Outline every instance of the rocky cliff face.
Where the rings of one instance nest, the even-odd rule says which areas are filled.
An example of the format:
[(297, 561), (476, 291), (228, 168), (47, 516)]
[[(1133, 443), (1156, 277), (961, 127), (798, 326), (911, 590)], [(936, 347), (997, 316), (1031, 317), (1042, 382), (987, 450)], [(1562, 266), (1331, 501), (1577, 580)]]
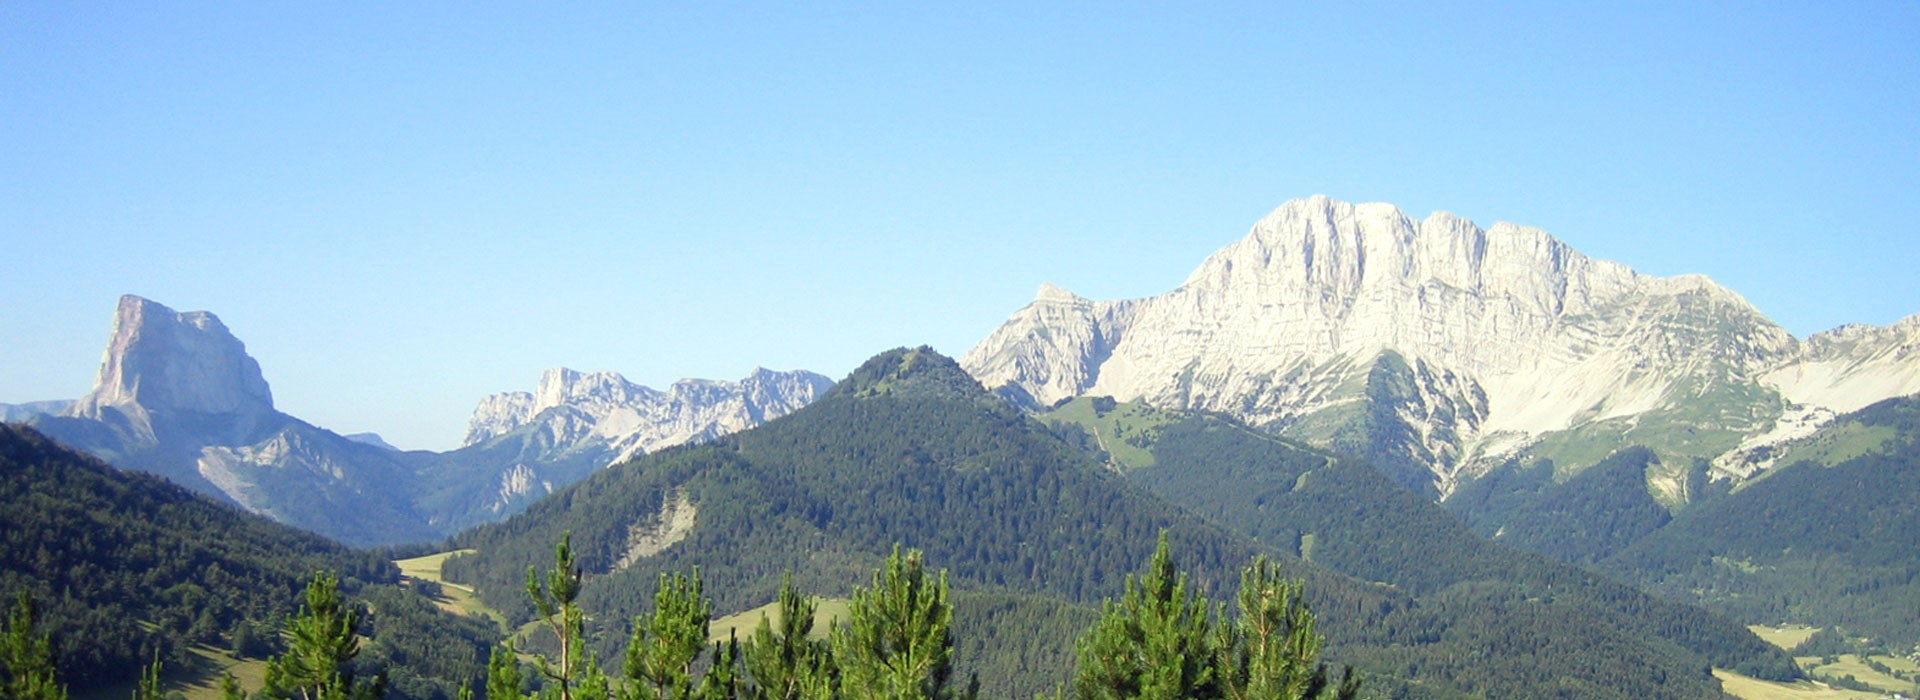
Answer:
[(701, 441), (749, 428), (804, 406), (833, 384), (827, 377), (807, 371), (779, 372), (759, 368), (739, 382), (688, 379), (674, 383), (665, 392), (635, 384), (612, 372), (581, 373), (564, 367), (544, 372), (535, 391), (497, 394), (481, 400), (470, 420), (464, 445), (474, 445), (529, 425), (542, 424), (550, 431), (556, 445), (567, 446), (589, 441), (604, 443), (620, 458), (682, 444)]
[(131, 294), (120, 299), (95, 389), (56, 416), (39, 416), (33, 420), (48, 435), (94, 453), (120, 467), (155, 472), (177, 482), (232, 501), (252, 511), (356, 545), (434, 537), (408, 498), (412, 471), (388, 450), (355, 442), (277, 411), (258, 363), (246, 353), (244, 344), (214, 315), (205, 311), (179, 312)]
[(561, 368), (546, 373), (536, 391), (495, 395), (482, 401), (470, 425), (466, 448), (445, 453), (400, 452), (373, 434), (342, 436), (276, 411), (260, 366), (219, 319), (207, 311), (179, 312), (138, 296), (121, 298), (95, 389), (80, 400), (7, 407), (52, 437), (98, 455), (117, 466), (153, 472), (273, 518), (357, 545), (417, 541), (442, 537), (462, 527), (507, 516), (533, 500), (626, 456), (736, 432), (793, 411), (830, 387), (833, 382), (814, 373), (758, 370), (739, 382), (684, 380), (663, 391), (635, 385), (612, 373), (581, 373)]
[(782, 416), (808, 403), (833, 385), (827, 377), (806, 371), (781, 372), (759, 369), (737, 382), (690, 379), (679, 381), (663, 391), (631, 383), (612, 371), (586, 373), (558, 367), (544, 373), (534, 391), (496, 394), (483, 399), (474, 410), (462, 449), (422, 457), (421, 472), (430, 483), (425, 502), (430, 503), (434, 527), (448, 532), (513, 514), (535, 500), (607, 466), (644, 452), (714, 439)]
[(94, 389), (67, 411), (68, 416), (97, 419), (107, 408), (135, 409), (255, 418), (274, 412), (271, 392), (257, 362), (247, 354), (244, 344), (213, 314), (203, 311), (181, 313), (139, 296), (125, 295), (119, 301), (109, 342)]
[(1107, 395), (1168, 408), (1226, 412), (1283, 433), (1368, 455), (1409, 486), (1443, 495), (1461, 478), (1515, 456), (1545, 456), (1570, 469), (1592, 464), (1623, 443), (1648, 444), (1669, 454), (1710, 457), (1726, 454), (1798, 411), (1858, 395), (1893, 395), (1886, 378), (1920, 370), (1897, 347), (1913, 330), (1867, 329), (1801, 343), (1734, 293), (1701, 276), (1662, 278), (1640, 275), (1620, 264), (1588, 258), (1540, 230), (1502, 223), (1487, 229), (1443, 212), (1418, 222), (1386, 204), (1353, 204), (1318, 197), (1288, 202), (1255, 225), (1249, 235), (1206, 259), (1179, 288), (1154, 298), (1093, 302), (1050, 287), (965, 356), (962, 363), (984, 383), (1017, 400), (1041, 406), (1075, 395)]

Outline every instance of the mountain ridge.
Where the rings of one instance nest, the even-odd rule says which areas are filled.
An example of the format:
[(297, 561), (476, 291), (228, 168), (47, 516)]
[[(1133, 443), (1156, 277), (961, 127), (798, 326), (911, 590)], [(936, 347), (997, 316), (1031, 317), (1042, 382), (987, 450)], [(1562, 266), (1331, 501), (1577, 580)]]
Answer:
[(1801, 342), (1734, 292), (1699, 274), (1651, 278), (1616, 262), (1589, 258), (1540, 229), (1500, 222), (1486, 229), (1442, 211), (1417, 222), (1389, 204), (1348, 204), (1319, 196), (1287, 202), (1256, 223), (1247, 235), (1209, 256), (1175, 290), (1139, 299), (1095, 302), (1050, 285), (967, 353), (961, 363), (988, 387), (1033, 409), (1079, 395), (1106, 395), (1172, 409), (1217, 411), (1317, 445), (1358, 442), (1402, 483), (1435, 497), (1514, 458), (1549, 459), (1569, 470), (1603, 459), (1598, 444), (1646, 442), (1668, 456), (1719, 459), (1722, 477), (1743, 477), (1753, 468), (1738, 450), (1762, 447), (1776, 424), (1824, 420), (1844, 397), (1920, 390), (1920, 358), (1912, 322), (1883, 329), (1841, 329)]
[[(263, 370), (238, 337), (210, 311), (180, 312), (139, 296), (125, 294), (116, 305), (113, 327), (93, 391), (73, 402), (36, 402), (6, 409), (47, 435), (123, 467), (151, 472), (257, 513), (357, 545), (436, 540), (463, 526), (508, 515), (535, 498), (631, 454), (714, 438), (787, 412), (811, 400), (829, 381), (814, 373), (757, 370), (739, 383), (684, 379), (665, 392), (629, 385), (616, 374), (553, 370), (538, 404), (530, 394), (502, 394), (482, 400), (466, 447), (446, 453), (397, 450), (369, 432), (345, 437), (277, 410)], [(656, 399), (652, 404), (619, 401), (629, 396)]]

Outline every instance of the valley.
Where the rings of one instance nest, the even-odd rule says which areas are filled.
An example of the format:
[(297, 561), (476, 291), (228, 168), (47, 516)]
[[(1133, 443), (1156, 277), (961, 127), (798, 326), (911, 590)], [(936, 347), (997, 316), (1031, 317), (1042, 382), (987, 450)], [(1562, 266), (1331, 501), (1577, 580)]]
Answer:
[(276, 409), (263, 369), (216, 316), (123, 297), (95, 389), (79, 400), (6, 405), (0, 587), (40, 602), (74, 698), (121, 697), (147, 659), (163, 660), (168, 687), (193, 700), (217, 696), (222, 671), (257, 689), (310, 576), (330, 570), (368, 622), (356, 669), (391, 671), (389, 697), (452, 700), (462, 687), (485, 688), (494, 656), (526, 661), (561, 649), (525, 584), (568, 541), (579, 575), (580, 644), (614, 671), (633, 645), (635, 622), (657, 614), (661, 584), (696, 571), (711, 609), (695, 652), (780, 625), (784, 581), (813, 608), (812, 644), (840, 643), (866, 589), (905, 549), (950, 587), (952, 678), (979, 678), (985, 697), (1034, 697), (1075, 681), (1085, 638), (1166, 543), (1190, 593), (1229, 602), (1249, 561), (1271, 561), (1315, 617), (1326, 661), (1358, 670), (1369, 698), (1874, 698), (1913, 691), (1920, 621), (1920, 367), (1920, 319), (1794, 338), (1736, 293), (1699, 276), (1653, 277), (1582, 255), (1541, 230), (1316, 198), (1288, 201), (1162, 296), (1093, 301), (1050, 286), (959, 359), (911, 346), (879, 352), (837, 382), (812, 372), (757, 370), (738, 381), (684, 380), (658, 391), (613, 373), (550, 369), (534, 388), (481, 398), (458, 450), (397, 451), (376, 436), (342, 436)]

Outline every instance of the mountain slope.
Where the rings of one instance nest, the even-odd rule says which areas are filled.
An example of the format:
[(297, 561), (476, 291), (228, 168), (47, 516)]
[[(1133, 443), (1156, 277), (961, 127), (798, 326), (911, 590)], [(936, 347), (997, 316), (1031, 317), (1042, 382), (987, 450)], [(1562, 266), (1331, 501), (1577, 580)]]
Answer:
[(630, 383), (614, 372), (582, 373), (558, 367), (543, 374), (536, 392), (512, 392), (487, 397), (474, 409), (463, 448), (444, 453), (414, 455), (427, 489), (421, 500), (436, 529), (448, 533), (513, 514), (558, 487), (571, 484), (604, 467), (636, 455), (685, 444), (704, 442), (780, 417), (812, 401), (832, 385), (831, 380), (812, 372), (757, 369), (738, 382), (685, 379), (662, 391)]
[[(1205, 260), (1180, 287), (1160, 296), (1126, 301), (1090, 301), (1051, 287), (966, 354), (962, 362), (985, 386), (1034, 408), (1079, 395), (1104, 395), (1170, 409), (1219, 411), (1283, 435), (1364, 455), (1405, 486), (1434, 497), (1514, 458), (1548, 459), (1569, 473), (1596, 463), (1622, 444), (1647, 445), (1665, 458), (1717, 458), (1792, 437), (1788, 429), (1864, 396), (1882, 398), (1920, 390), (1920, 354), (1912, 351), (1914, 322), (1888, 329), (1859, 329), (1802, 344), (1736, 294), (1703, 277), (1649, 278), (1616, 263), (1590, 259), (1540, 230), (1502, 223), (1485, 230), (1447, 213), (1416, 221), (1387, 204), (1352, 204), (1316, 197), (1287, 203), (1256, 224), (1248, 235)], [(1722, 471), (1744, 476), (1748, 461), (1728, 456)]]
[[(815, 403), (782, 418), (705, 445), (670, 449), (617, 465), (535, 504), (519, 516), (465, 533), (458, 542), (480, 554), (448, 561), (447, 574), (476, 585), (491, 604), (525, 616), (522, 588), (528, 566), (546, 566), (557, 538), (568, 531), (589, 578), (583, 596), (594, 619), (625, 620), (647, 607), (656, 575), (698, 565), (719, 610), (743, 610), (771, 600), (784, 569), (808, 592), (840, 596), (897, 542), (926, 550), (929, 563), (950, 569), (956, 589), (1013, 598), (1036, 596), (1084, 605), (1121, 592), (1124, 578), (1143, 562), (1159, 529), (1170, 529), (1182, 567), (1216, 595), (1233, 584), (1238, 567), (1263, 545), (1154, 498), (1057, 434), (991, 396), (948, 359), (921, 348), (889, 352), (871, 360)], [(1701, 639), (1727, 637), (1751, 647), (1726, 650), (1726, 662), (1758, 666), (1785, 660), (1738, 627), (1613, 586), (1629, 603), (1585, 597), (1554, 605), (1534, 606), (1513, 587), (1379, 585), (1350, 578), (1290, 556), (1291, 543), (1281, 554), (1291, 575), (1304, 577), (1335, 659), (1362, 663), (1379, 689), (1409, 697), (1550, 697), (1577, 687), (1585, 697), (1713, 697), (1717, 691)], [(1047, 676), (1020, 676), (1007, 687), (1024, 694), (1052, 686)], [(617, 625), (602, 633), (603, 653), (611, 653), (624, 636)], [(1652, 622), (1668, 612), (1681, 622), (1655, 634)], [(994, 665), (990, 679), (1019, 675), (1012, 669)], [(1054, 643), (1068, 646), (1076, 632), (1061, 630)], [(1539, 642), (1538, 648), (1512, 648), (1517, 641)], [(1335, 493), (1329, 503), (1364, 496)], [(1634, 627), (1607, 616), (1639, 618)]]
[(436, 611), (426, 599), (393, 586), (399, 571), (376, 553), (352, 551), (325, 538), (249, 514), (146, 473), (119, 470), (73, 451), (26, 427), (0, 424), (0, 592), (26, 591), (34, 597), (60, 654), (61, 679), (79, 693), (131, 678), (157, 654), (174, 671), (191, 667), (190, 643), (232, 649), (239, 634), (270, 639), (277, 620), (297, 610), (306, 584), (317, 570), (338, 571), (350, 595), (379, 608), (381, 625), (373, 630), (362, 661), (390, 668), (399, 697), (450, 697), (456, 686), (479, 675), (496, 632), (490, 624), (453, 619)]
[(1800, 622), (1820, 626), (1842, 626), (1852, 634), (1870, 636), (1901, 650), (1920, 643), (1920, 561), (1913, 556), (1913, 543), (1920, 540), (1920, 398), (1910, 397), (1880, 402), (1840, 419), (1819, 432), (1788, 447), (1778, 468), (1726, 495), (1702, 502), (1677, 514), (1672, 523), (1598, 564), (1603, 570), (1667, 596), (1717, 609), (1750, 623)]
[[(1128, 477), (1169, 500), (1273, 546), (1294, 550), (1314, 563), (1360, 579), (1384, 582), (1414, 595), (1429, 613), (1436, 607), (1450, 610), (1446, 619), (1422, 620), (1419, 625), (1442, 630), (1429, 652), (1470, 653), (1509, 644), (1508, 635), (1548, 635), (1562, 648), (1620, 638), (1646, 657), (1685, 658), (1774, 677), (1792, 676), (1791, 663), (1738, 625), (1695, 608), (1668, 603), (1579, 569), (1492, 543), (1475, 536), (1441, 508), (1395, 485), (1366, 464), (1268, 436), (1224, 417), (1161, 414), (1137, 405), (1111, 405), (1107, 414), (1130, 414), (1133, 426), (1124, 440), (1151, 453), (1152, 464), (1127, 469)], [(1112, 429), (1087, 420), (1101, 413), (1073, 410), (1085, 398), (1048, 414), (1097, 431)], [(1507, 670), (1524, 678), (1556, 665), (1531, 657), (1534, 668)], [(1511, 628), (1513, 616), (1524, 616), (1540, 627), (1524, 632)], [(1549, 673), (1535, 676), (1539, 688), (1552, 687), (1561, 680)], [(1413, 653), (1401, 648), (1398, 663), (1412, 664)]]
[(130, 294), (121, 298), (95, 389), (75, 402), (40, 402), (6, 409), (53, 437), (123, 467), (147, 471), (269, 517), (357, 545), (435, 540), (476, 523), (500, 519), (559, 486), (575, 481), (625, 455), (721, 435), (790, 411), (826, 389), (827, 379), (810, 373), (758, 371), (739, 383), (684, 380), (665, 393), (632, 385), (612, 374), (583, 375), (562, 369), (549, 374), (538, 394), (505, 394), (489, 398), (476, 411), (467, 447), (447, 453), (397, 451), (372, 435), (342, 436), (278, 411), (259, 365), (221, 321), (208, 311), (180, 312)]
[(48, 435), (124, 467), (152, 472), (207, 494), (225, 498), (252, 511), (351, 543), (361, 544), (428, 539), (436, 536), (409, 499), (414, 472), (395, 453), (348, 439), (275, 410), (269, 388), (258, 364), (218, 318), (207, 312), (179, 312), (130, 294), (119, 301), (111, 340), (94, 390), (58, 416), (36, 416), (30, 422)]

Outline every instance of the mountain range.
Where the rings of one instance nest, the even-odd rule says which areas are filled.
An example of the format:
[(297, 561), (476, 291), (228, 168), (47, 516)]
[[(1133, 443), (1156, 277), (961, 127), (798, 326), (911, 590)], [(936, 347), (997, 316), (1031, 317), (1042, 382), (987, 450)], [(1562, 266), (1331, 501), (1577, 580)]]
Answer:
[(436, 540), (475, 522), (502, 518), (549, 491), (636, 452), (706, 439), (773, 418), (807, 402), (830, 382), (813, 373), (758, 370), (740, 383), (685, 380), (664, 393), (633, 385), (613, 374), (582, 374), (562, 368), (547, 372), (536, 394), (516, 393), (492, 396), (479, 403), (465, 447), (444, 453), (398, 451), (373, 434), (344, 436), (278, 411), (261, 368), (238, 338), (211, 312), (181, 312), (131, 294), (120, 299), (94, 390), (81, 399), (9, 406), (9, 421), (18, 416), (46, 434), (123, 467), (151, 472), (258, 513), (356, 545)]
[[(593, 581), (584, 598), (596, 619), (628, 620), (647, 605), (646, 580), (698, 565), (722, 610), (748, 609), (771, 598), (784, 570), (809, 592), (842, 595), (897, 542), (920, 548), (955, 576), (963, 628), (990, 640), (1017, 636), (1021, 659), (977, 636), (961, 665), (992, 674), (994, 691), (1026, 695), (1058, 683), (1072, 640), (1047, 637), (1041, 621), (1086, 620), (1140, 562), (1157, 531), (1170, 531), (1204, 591), (1227, 593), (1233, 569), (1256, 551), (1281, 557), (1325, 615), (1331, 655), (1364, 668), (1393, 697), (1710, 697), (1720, 690), (1708, 667), (1782, 680), (1800, 675), (1791, 661), (1735, 624), (1788, 621), (1829, 628), (1827, 649), (1920, 642), (1920, 566), (1901, 545), (1918, 536), (1913, 473), (1919, 441), (1920, 315), (1883, 327), (1852, 325), (1798, 339), (1732, 292), (1701, 276), (1652, 277), (1584, 256), (1542, 231), (1504, 223), (1485, 229), (1443, 212), (1417, 222), (1393, 207), (1311, 198), (1286, 203), (1164, 295), (1094, 302), (1051, 286), (956, 362), (926, 347), (883, 352), (837, 383), (813, 372), (756, 370), (738, 382), (684, 380), (657, 391), (611, 373), (548, 369), (532, 390), (494, 394), (478, 402), (458, 450), (399, 451), (374, 434), (341, 435), (278, 411), (261, 367), (217, 316), (123, 296), (94, 390), (77, 400), (0, 406), (0, 415), (124, 468), (146, 471), (254, 512), (357, 546), (442, 540), (473, 550), (445, 567), (513, 622), (525, 621), (524, 576), (569, 531)], [(6, 434), (40, 456), (53, 450), (31, 431)], [(618, 653), (618, 635), (599, 634), (604, 658)]]
[(1685, 468), (1706, 459), (1717, 479), (1743, 479), (1770, 465), (1774, 446), (1875, 401), (1920, 391), (1920, 315), (1887, 327), (1847, 326), (1799, 340), (1735, 293), (1698, 274), (1660, 279), (1583, 255), (1541, 230), (1501, 222), (1487, 229), (1443, 212), (1418, 221), (1387, 204), (1355, 204), (1315, 197), (1288, 202), (1254, 225), (1249, 235), (1209, 257), (1176, 290), (1144, 299), (1095, 302), (1051, 286), (965, 355), (962, 364), (989, 388), (1032, 409), (1081, 395), (1104, 395), (1163, 408), (1227, 413), (1269, 431), (1370, 459), (1404, 485), (1437, 498), (1503, 465), (1547, 460), (1563, 475), (1591, 466), (1624, 445), (1646, 445), (1678, 468), (1649, 477), (1663, 504), (1687, 503)]
[[(1161, 459), (1151, 471), (1184, 486), (1163, 493), (1155, 481), (1114, 473), (1071, 437), (995, 398), (950, 359), (924, 348), (890, 350), (869, 360), (819, 400), (785, 417), (708, 443), (648, 454), (592, 475), (504, 522), (467, 530), (453, 544), (472, 553), (450, 559), (444, 570), (519, 623), (532, 615), (523, 588), (528, 569), (551, 557), (552, 544), (568, 534), (590, 585), (581, 594), (589, 618), (626, 621), (652, 604), (647, 583), (666, 573), (697, 568), (720, 610), (748, 609), (772, 599), (787, 571), (801, 589), (840, 597), (896, 543), (924, 550), (928, 563), (949, 570), (959, 600), (991, 597), (1011, 609), (1004, 621), (1028, 619), (1061, 606), (1084, 607), (1117, 595), (1147, 554), (1156, 532), (1167, 531), (1197, 587), (1221, 597), (1233, 590), (1234, 568), (1258, 551), (1279, 557), (1289, 577), (1303, 578), (1335, 659), (1362, 666), (1373, 686), (1395, 697), (1698, 698), (1719, 692), (1707, 667), (1740, 668), (1752, 674), (1791, 679), (1792, 662), (1738, 625), (1695, 608), (1667, 603), (1594, 574), (1481, 540), (1437, 506), (1401, 489), (1366, 465), (1249, 430), (1230, 419), (1168, 416), (1177, 425), (1142, 443)], [(962, 653), (955, 662), (980, 674), (992, 697), (1028, 697), (1062, 680), (1060, 666), (1038, 665), (1019, 671)], [(1028, 645), (1039, 658), (1071, 658), (1072, 632), (1038, 628), (1018, 636), (1003, 628), (994, 635)], [(1173, 492), (1220, 489), (1261, 503), (1220, 513)], [(599, 649), (604, 659), (621, 656), (616, 636)]]
[[(1876, 401), (1920, 391), (1920, 315), (1886, 327), (1849, 325), (1799, 340), (1736, 294), (1701, 276), (1651, 277), (1580, 253), (1541, 230), (1503, 223), (1485, 229), (1445, 212), (1415, 221), (1394, 207), (1314, 197), (1287, 202), (1203, 263), (1176, 290), (1144, 299), (1094, 302), (1050, 285), (960, 359), (965, 369), (998, 394), (1032, 411), (1078, 396), (1103, 395), (1165, 409), (1225, 413), (1269, 432), (1367, 459), (1399, 483), (1436, 501), (1496, 470), (1546, 464), (1562, 479), (1629, 445), (1648, 447), (1658, 458), (1646, 478), (1654, 498), (1670, 510), (1685, 507), (1703, 470), (1711, 481), (1740, 482), (1774, 466), (1783, 444)], [(260, 368), (216, 316), (123, 297), (95, 390), (79, 400), (1, 406), (9, 420), (34, 420), (49, 434), (129, 467), (154, 471), (259, 512), (355, 543), (395, 542), (437, 537), (510, 514), (557, 488), (636, 454), (733, 433), (804, 406), (832, 383), (818, 373), (757, 370), (736, 383), (686, 379), (662, 391), (634, 385), (615, 373), (549, 369), (533, 389), (486, 396), (475, 408), (461, 448), (444, 453), (394, 451), (375, 435), (340, 436), (277, 411)], [(350, 501), (358, 512), (351, 522), (329, 515)]]

